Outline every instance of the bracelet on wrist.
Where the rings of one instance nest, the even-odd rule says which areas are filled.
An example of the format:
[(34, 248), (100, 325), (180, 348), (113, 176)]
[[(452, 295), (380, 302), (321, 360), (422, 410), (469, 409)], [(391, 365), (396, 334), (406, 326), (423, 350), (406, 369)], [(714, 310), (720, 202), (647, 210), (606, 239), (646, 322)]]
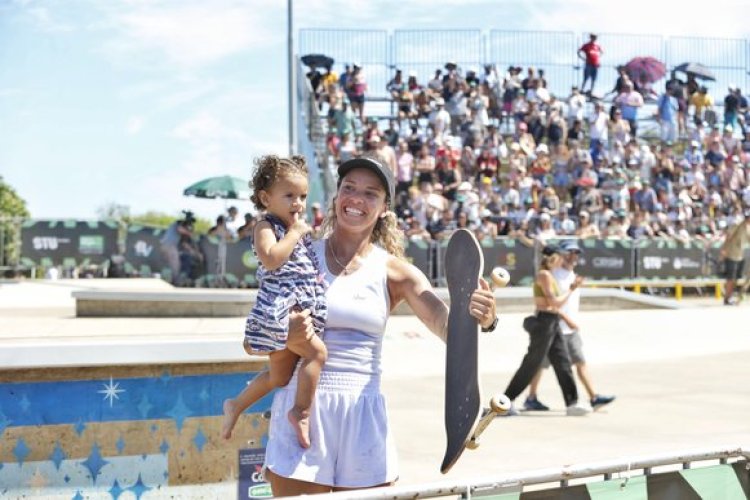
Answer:
[(481, 327), (481, 332), (486, 333), (491, 332), (495, 330), (497, 326), (499, 321), (499, 317), (496, 315), (491, 325), (487, 327)]

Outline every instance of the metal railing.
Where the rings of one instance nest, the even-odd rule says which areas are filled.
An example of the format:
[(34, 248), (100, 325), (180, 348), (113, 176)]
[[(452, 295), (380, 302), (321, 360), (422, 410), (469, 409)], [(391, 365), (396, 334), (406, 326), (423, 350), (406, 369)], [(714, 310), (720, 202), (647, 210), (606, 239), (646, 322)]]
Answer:
[[(568, 96), (572, 84), (581, 84), (583, 63), (577, 56), (577, 51), (588, 38), (587, 33), (536, 31), (492, 30), (486, 33), (476, 29), (454, 30), (396, 30), (391, 33), (381, 30), (302, 29), (299, 33), (298, 54), (323, 53), (335, 59), (334, 69), (340, 73), (346, 64), (360, 62), (368, 81), (370, 95), (383, 96), (396, 68), (417, 72), (419, 83), (424, 85), (449, 60), (464, 68), (496, 63), (499, 71), (503, 71), (510, 65), (543, 69), (551, 91), (558, 96)], [(596, 87), (597, 92), (602, 94), (611, 90), (617, 77), (616, 67), (637, 56), (652, 56), (664, 62), (668, 70), (684, 62), (701, 62), (716, 74), (716, 82), (706, 82), (717, 103), (721, 102), (729, 83), (748, 89), (750, 66), (750, 42), (745, 39), (729, 39), (698, 37), (667, 37), (657, 34), (598, 33), (598, 41), (604, 51)], [(657, 92), (663, 90), (664, 79), (652, 85)]]
[(517, 492), (525, 486), (558, 483), (560, 487), (567, 487), (570, 480), (587, 478), (596, 480), (599, 475), (606, 481), (612, 480), (615, 474), (624, 474), (623, 479), (635, 476), (634, 471), (642, 470), (644, 476), (652, 475), (654, 467), (669, 466), (677, 466), (688, 470), (694, 462), (700, 462), (718, 460), (720, 464), (727, 464), (730, 459), (750, 460), (750, 447), (727, 447), (695, 450), (683, 452), (654, 455), (587, 464), (572, 465), (559, 468), (542, 469), (521, 474), (509, 474), (486, 478), (454, 480), (418, 485), (398, 486), (332, 493), (318, 496), (331, 500), (337, 499), (362, 500), (390, 500), (443, 497), (449, 496), (465, 498), (484, 496), (512, 491)]

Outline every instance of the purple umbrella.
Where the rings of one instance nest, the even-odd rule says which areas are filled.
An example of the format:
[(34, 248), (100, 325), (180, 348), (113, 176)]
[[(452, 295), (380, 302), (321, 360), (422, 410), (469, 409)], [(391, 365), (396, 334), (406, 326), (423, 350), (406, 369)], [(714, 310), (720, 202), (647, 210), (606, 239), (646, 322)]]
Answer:
[(636, 57), (629, 61), (625, 66), (626, 72), (633, 81), (641, 83), (653, 83), (663, 78), (666, 74), (666, 67), (662, 62), (655, 58), (650, 56), (644, 57)]

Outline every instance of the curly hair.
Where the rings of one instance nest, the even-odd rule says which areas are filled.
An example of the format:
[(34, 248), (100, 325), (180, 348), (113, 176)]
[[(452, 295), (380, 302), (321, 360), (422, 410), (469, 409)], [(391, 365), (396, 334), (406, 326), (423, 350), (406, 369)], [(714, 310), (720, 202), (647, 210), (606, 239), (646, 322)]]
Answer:
[(308, 168), (304, 157), (300, 155), (295, 155), (288, 158), (281, 157), (274, 155), (265, 155), (254, 160), (254, 167), (251, 180), (248, 183), (253, 192), (250, 199), (258, 210), (263, 210), (266, 208), (262, 203), (258, 194), (261, 191), (267, 191), (281, 178), (294, 174), (298, 174), (308, 177)]

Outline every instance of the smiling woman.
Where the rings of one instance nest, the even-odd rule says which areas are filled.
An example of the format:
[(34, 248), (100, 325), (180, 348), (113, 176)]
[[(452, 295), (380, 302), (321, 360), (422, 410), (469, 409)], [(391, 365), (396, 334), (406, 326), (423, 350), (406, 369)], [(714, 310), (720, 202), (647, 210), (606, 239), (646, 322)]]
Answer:
[[(277, 391), (274, 398), (266, 458), (266, 476), (272, 484), (274, 495), (281, 496), (327, 492), (344, 489), (363, 488), (393, 483), (398, 476), (395, 446), (380, 385), (382, 340), (389, 313), (404, 300), (418, 317), (436, 336), (444, 339), (449, 307), (438, 298), (424, 274), (403, 258), (402, 235), (390, 210), (394, 196), (395, 182), (391, 170), (376, 159), (361, 157), (344, 162), (339, 168), (338, 189), (324, 226), (324, 238), (313, 243), (313, 249), (321, 267), (326, 288), (328, 315), (322, 337), (328, 356), (321, 374), (310, 416), (311, 446), (305, 450), (298, 445), (294, 429), (285, 416), (294, 405), (297, 376), (285, 387)], [(471, 298), (470, 309), (481, 325), (488, 326), (495, 320), (495, 301), (487, 283), (482, 280)], [(290, 318), (288, 342), (310, 335), (309, 326), (294, 313)]]

